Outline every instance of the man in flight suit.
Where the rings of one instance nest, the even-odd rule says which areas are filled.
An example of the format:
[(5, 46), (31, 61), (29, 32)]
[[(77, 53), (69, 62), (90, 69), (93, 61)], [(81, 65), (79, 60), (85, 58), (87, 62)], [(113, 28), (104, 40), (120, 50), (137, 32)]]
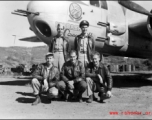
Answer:
[(88, 34), (87, 31), (89, 26), (89, 22), (85, 20), (84, 20), (80, 22), (79, 26), (81, 29), (82, 33), (80, 35), (76, 36), (75, 40), (74, 41), (74, 45), (76, 52), (77, 50), (78, 60), (81, 61), (83, 64), (85, 68), (87, 64), (87, 63), (91, 62), (91, 56), (95, 49), (94, 37), (93, 39), (92, 35)]
[(55, 61), (54, 60), (54, 65), (58, 67), (59, 71), (61, 71), (61, 69), (65, 61), (67, 61), (68, 57), (68, 53), (70, 50), (70, 46), (69, 41), (67, 37), (63, 36), (64, 28), (65, 27), (60, 25), (62, 24), (58, 24), (57, 27), (57, 35), (54, 37), (53, 38), (49, 47), (49, 52), (50, 52), (54, 53), (54, 57)]
[(51, 99), (57, 97), (58, 95), (58, 89), (56, 87), (56, 83), (59, 81), (60, 75), (58, 68), (53, 65), (54, 57), (53, 58), (53, 53), (47, 53), (46, 56), (46, 63), (39, 64), (35, 71), (34, 71), (32, 75), (33, 75), (33, 78), (31, 84), (32, 84), (33, 92), (36, 97), (35, 101), (31, 104), (34, 105), (36, 105), (40, 103), (41, 101), (41, 93), (43, 92), (47, 92), (48, 97), (50, 100), (51, 103)]
[(99, 92), (100, 102), (103, 102), (104, 99), (107, 99), (111, 97), (112, 96), (111, 92), (113, 83), (112, 77), (111, 77), (110, 73), (105, 65), (101, 62), (100, 61), (100, 53), (96, 52), (93, 55), (93, 62), (90, 62), (88, 66), (87, 65), (86, 74), (86, 81), (88, 86), (87, 89), (87, 93), (89, 97), (90, 98), (86, 101), (89, 103), (91, 103), (93, 99), (93, 92)]
[[(65, 97), (64, 97), (66, 101), (69, 99), (67, 98), (68, 94), (74, 95), (79, 101), (80, 102), (82, 102), (82, 95), (85, 90), (86, 90), (87, 86), (86, 82), (85, 81), (84, 74), (85, 76), (84, 68), (81, 61), (78, 61), (77, 58), (76, 51), (72, 50), (70, 53), (70, 60), (64, 63), (63, 67), (62, 68), (61, 75), (60, 73), (61, 77), (61, 81), (57, 83), (59, 84), (57, 85), (59, 90), (63, 93)], [(74, 94), (74, 92), (75, 94), (77, 90), (78, 95)]]

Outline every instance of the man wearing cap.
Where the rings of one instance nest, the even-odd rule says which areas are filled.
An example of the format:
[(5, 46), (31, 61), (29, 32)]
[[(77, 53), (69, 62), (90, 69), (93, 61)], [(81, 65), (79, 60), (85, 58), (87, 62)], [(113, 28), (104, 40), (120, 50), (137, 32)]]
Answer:
[(33, 73), (33, 78), (31, 84), (32, 84), (33, 92), (36, 97), (35, 101), (31, 104), (34, 105), (36, 105), (41, 102), (41, 93), (43, 92), (47, 92), (48, 97), (51, 103), (51, 99), (57, 97), (58, 95), (58, 89), (56, 88), (56, 84), (59, 80), (60, 76), (58, 68), (53, 65), (54, 58), (53, 53), (49, 53), (51, 52), (47, 53), (45, 57), (46, 59), (46, 63), (39, 64), (37, 68)]
[(86, 81), (88, 86), (87, 89), (87, 93), (89, 97), (90, 98), (86, 101), (89, 103), (91, 103), (93, 99), (93, 92), (99, 92), (98, 96), (100, 97), (100, 102), (103, 102), (104, 99), (107, 99), (111, 97), (112, 96), (111, 92), (113, 83), (112, 78), (110, 74), (110, 73), (105, 65), (101, 62), (100, 61), (100, 53), (96, 52), (93, 55), (93, 62), (90, 62), (87, 67), (86, 72)]
[[(57, 83), (58, 88), (61, 92), (62, 93), (63, 93), (64, 98), (67, 102), (68, 98), (68, 95), (70, 99), (70, 96), (69, 95), (73, 96), (79, 100), (79, 102), (82, 102), (82, 95), (85, 90), (86, 90), (87, 86), (87, 85), (84, 78), (85, 76), (84, 68), (81, 61), (78, 61), (77, 58), (76, 51), (72, 50), (70, 53), (70, 60), (64, 63), (63, 68), (62, 66), (61, 77), (61, 81)], [(78, 94), (74, 94), (74, 92), (76, 93)]]
[(50, 45), (49, 50), (50, 52), (54, 53), (54, 57), (55, 61), (54, 60), (54, 65), (58, 67), (59, 71), (60, 71), (64, 63), (64, 62), (68, 60), (68, 53), (70, 50), (70, 46), (69, 41), (67, 37), (63, 36), (64, 28), (65, 27), (60, 25), (62, 24), (58, 24), (57, 27), (57, 35), (54, 37), (53, 38)]
[(74, 43), (75, 50), (77, 51), (78, 58), (79, 62), (80, 60), (83, 64), (85, 68), (87, 66), (85, 65), (91, 61), (91, 56), (95, 49), (94, 37), (93, 39), (92, 35), (88, 34), (87, 31), (89, 26), (89, 22), (85, 20), (84, 20), (82, 21), (81, 21), (79, 26), (81, 29), (82, 33), (80, 35), (76, 36)]

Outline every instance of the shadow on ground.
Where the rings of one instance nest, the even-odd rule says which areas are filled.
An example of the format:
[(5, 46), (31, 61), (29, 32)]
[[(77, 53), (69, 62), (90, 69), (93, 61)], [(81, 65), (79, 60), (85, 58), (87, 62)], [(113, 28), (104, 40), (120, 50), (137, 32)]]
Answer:
[[(32, 104), (35, 100), (35, 96), (34, 98), (20, 97), (15, 100), (19, 103)], [(41, 102), (45, 104), (50, 104), (51, 102), (47, 97), (46, 95), (42, 95), (41, 98)], [(25, 94), (21, 94), (26, 96), (28, 95), (31, 96), (31, 93), (23, 93)]]
[(2, 81), (1, 80), (0, 85), (4, 85), (15, 86), (24, 86), (28, 84), (30, 84), (31, 80), (16, 80), (12, 81)]
[[(121, 88), (122, 87), (137, 87), (148, 86), (152, 86), (152, 80), (148, 80), (148, 79), (142, 77), (142, 75), (138, 75), (139, 74), (135, 75), (129, 75), (125, 76), (124, 74), (124, 76), (116, 75), (112, 76), (113, 80), (113, 87)], [(0, 84), (1, 85), (18, 86), (24, 86), (30, 84), (31, 80), (27, 79), (17, 79), (13, 81), (1, 81)]]
[(137, 87), (148, 86), (152, 86), (152, 80), (147, 80), (149, 79), (144, 78), (140, 75), (130, 76), (119, 76), (115, 75), (114, 77), (113, 75), (113, 87), (119, 88), (124, 87)]
[(33, 93), (29, 93), (21, 92), (16, 92), (16, 93), (21, 95), (26, 96), (34, 97)]
[[(32, 94), (34, 93), (17, 92), (15, 93), (19, 94), (23, 96), (28, 96), (26, 97), (20, 97), (15, 100), (18, 101), (20, 103), (33, 103), (35, 99), (35, 96)], [(41, 97), (41, 102), (45, 104), (49, 104), (50, 102), (47, 97), (46, 93), (43, 93)], [(78, 102), (78, 100), (70, 100), (67, 102)], [(65, 100), (58, 99), (54, 99), (52, 100), (59, 101), (63, 101)], [(89, 98), (84, 97), (83, 96), (83, 101), (85, 101)], [(28, 97), (32, 97), (34, 98), (26, 98)]]
[(15, 100), (18, 101), (20, 103), (30, 103), (30, 104), (34, 102), (35, 98), (30, 98), (20, 97)]

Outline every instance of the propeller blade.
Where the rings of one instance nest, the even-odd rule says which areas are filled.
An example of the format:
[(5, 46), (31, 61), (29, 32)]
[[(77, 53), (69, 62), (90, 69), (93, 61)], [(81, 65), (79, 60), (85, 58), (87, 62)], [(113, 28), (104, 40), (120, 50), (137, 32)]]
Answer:
[(128, 8), (128, 9), (133, 11), (136, 12), (146, 15), (151, 16), (152, 18), (152, 14), (144, 8), (138, 4), (135, 3), (129, 0), (124, 0), (126, 1), (120, 0), (118, 0), (119, 4), (120, 4), (125, 7)]

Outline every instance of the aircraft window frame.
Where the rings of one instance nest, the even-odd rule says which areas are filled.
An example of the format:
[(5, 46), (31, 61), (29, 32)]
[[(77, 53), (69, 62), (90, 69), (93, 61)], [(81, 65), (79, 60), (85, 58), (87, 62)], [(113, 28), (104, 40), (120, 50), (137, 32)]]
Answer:
[[(95, 1), (90, 0), (89, 2), (91, 6), (93, 6), (97, 8), (106, 9), (107, 11), (108, 7), (107, 2), (106, 0), (93, 0)], [(91, 2), (95, 2), (96, 1), (100, 2), (99, 3), (97, 6), (92, 4), (91, 3)]]
[(100, 7), (104, 9), (108, 9), (107, 1), (105, 0), (99, 0), (100, 2)]
[[(90, 3), (90, 5), (95, 7), (100, 8), (101, 4), (100, 6), (100, 0), (90, 0)], [(94, 4), (91, 3), (91, 2), (95, 2), (93, 3), (98, 2), (98, 5)]]

